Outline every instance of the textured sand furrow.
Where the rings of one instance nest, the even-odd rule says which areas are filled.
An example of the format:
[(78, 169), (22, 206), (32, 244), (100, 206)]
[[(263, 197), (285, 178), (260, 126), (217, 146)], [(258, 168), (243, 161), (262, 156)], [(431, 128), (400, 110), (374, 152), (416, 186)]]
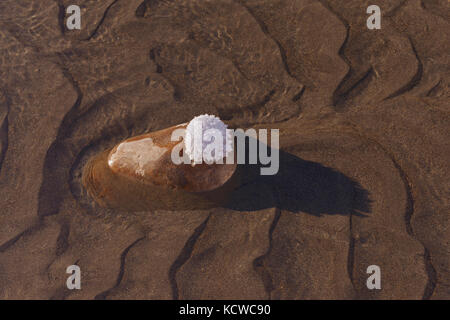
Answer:
[(177, 281), (176, 279), (177, 273), (191, 256), (195, 245), (198, 239), (204, 231), (211, 216), (210, 214), (202, 224), (197, 227), (194, 232), (189, 238), (179, 255), (171, 266), (169, 270), (169, 278), (171, 283), (172, 291), (172, 295), (174, 300), (179, 300), (179, 291)]
[(8, 99), (3, 90), (0, 94), (0, 130), (0, 172), (1, 170), (3, 161), (8, 148), (8, 120), (9, 104)]
[[(0, 187), (4, 196), (2, 200), (2, 218), (6, 220), (2, 222), (0, 244), (13, 237), (35, 222), (37, 218), (37, 207), (39, 188), (39, 181), (42, 181), (42, 171), (34, 170), (27, 171), (27, 167), (42, 168), (44, 165), (43, 160), (51, 143), (55, 139), (59, 124), (62, 120), (61, 114), (68, 110), (73, 103), (75, 96), (70, 84), (66, 82), (57, 66), (48, 63), (44, 63), (39, 66), (45, 74), (37, 74), (36, 83), (42, 83), (43, 78), (51, 77), (55, 80), (53, 87), (42, 87), (42, 96), (36, 97), (28, 96), (32, 91), (35, 95), (38, 91), (33, 90), (26, 92), (15, 92), (11, 97), (11, 107), (8, 117), (8, 148), (2, 166)], [(60, 90), (66, 92), (64, 98), (59, 94)], [(38, 122), (34, 120), (36, 116), (43, 118)], [(23, 112), (24, 107), (31, 110)], [(37, 67), (29, 65), (29, 69)]]
[(207, 211), (199, 212), (168, 212), (163, 211), (150, 214), (143, 212), (136, 217), (144, 228), (145, 238), (129, 251), (124, 266), (123, 278), (119, 286), (109, 292), (107, 299), (173, 299), (179, 297), (178, 288), (179, 284), (176, 279), (179, 270), (188, 259), (199, 236), (203, 231), (211, 213)]
[(126, 257), (128, 253), (138, 242), (143, 240), (145, 238), (139, 238), (134, 242), (127, 247), (121, 254), (120, 256), (120, 260), (121, 264), (120, 263), (120, 268), (115, 285), (113, 287), (106, 290), (98, 294), (93, 298), (96, 300), (104, 300), (108, 297), (109, 293), (120, 285), (123, 278), (124, 271), (125, 265)]
[[(447, 172), (439, 169), (445, 167), (445, 157), (441, 158), (438, 154), (445, 155), (449, 153), (448, 144), (438, 137), (448, 131), (443, 129), (437, 130), (436, 124), (448, 122), (448, 113), (439, 108), (433, 108), (423, 109), (424, 102), (419, 102), (410, 97), (401, 102), (397, 101), (386, 102), (384, 113), (379, 113), (380, 105), (376, 108), (378, 116), (368, 121), (370, 122), (375, 120), (382, 124), (380, 127), (389, 135), (390, 142), (386, 144), (386, 138), (381, 136), (379, 132), (375, 133), (367, 127), (367, 118), (374, 114), (374, 108), (369, 108), (354, 115), (366, 129), (366, 134), (376, 138), (381, 145), (389, 145), (391, 157), (403, 173), (405, 187), (409, 190), (409, 206), (406, 210), (405, 221), (409, 232), (425, 246), (423, 257), (428, 275), (428, 283), (424, 298), (446, 297), (445, 288), (448, 283), (447, 279), (448, 251), (448, 232), (445, 227), (448, 223), (448, 218), (445, 213), (448, 207), (448, 189), (438, 182), (442, 179), (446, 179)], [(406, 109), (411, 109), (421, 114), (420, 118), (408, 115), (401, 111)], [(406, 130), (410, 131), (410, 137), (405, 140), (405, 135), (398, 132)], [(440, 243), (439, 249), (434, 245), (432, 239), (439, 239)], [(403, 126), (391, 126), (392, 121), (402, 122)], [(433, 123), (428, 131), (424, 129), (424, 123)], [(419, 145), (423, 148), (423, 152), (417, 152)], [(436, 287), (433, 294), (432, 287)], [(434, 101), (437, 106), (440, 102)], [(397, 131), (395, 135), (392, 130)], [(440, 221), (439, 225), (434, 223)], [(397, 108), (392, 108), (394, 104)]]
[(269, 237), (269, 246), (267, 251), (262, 255), (258, 257), (253, 261), (253, 265), (255, 270), (260, 276), (262, 280), (267, 294), (267, 298), (271, 300), (271, 294), (274, 289), (273, 281), (272, 277), (270, 273), (264, 265), (264, 261), (271, 252), (273, 244), (273, 234), (281, 216), (281, 210), (277, 209), (268, 233)]
[[(268, 241), (267, 234), (272, 223), (274, 214), (274, 208), (257, 212), (213, 212), (204, 230), (196, 242), (190, 257), (180, 268), (176, 275), (180, 299), (198, 299), (202, 298), (215, 299), (266, 299), (267, 295), (263, 282), (254, 268), (254, 260), (268, 249)], [(226, 268), (222, 267), (226, 264)]]
[[(345, 26), (336, 16), (320, 3), (313, 1), (303, 0), (305, 1), (274, 1), (270, 2), (246, 1), (245, 5), (256, 19), (263, 25), (272, 38), (278, 42), (291, 75), (306, 86), (305, 92), (300, 102), (306, 108), (316, 110), (323, 106), (331, 105), (333, 93), (348, 70), (348, 66), (339, 55), (339, 51), (347, 36), (347, 31)], [(319, 25), (316, 16), (326, 17)], [(310, 38), (303, 37), (304, 32), (310, 34)], [(320, 44), (312, 39), (324, 39)]]

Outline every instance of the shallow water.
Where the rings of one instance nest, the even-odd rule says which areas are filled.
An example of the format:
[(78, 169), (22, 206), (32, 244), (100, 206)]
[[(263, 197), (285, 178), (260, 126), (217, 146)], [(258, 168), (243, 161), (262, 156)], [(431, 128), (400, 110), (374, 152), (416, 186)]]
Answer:
[[(64, 7), (72, 3), (66, 0), (0, 1), (0, 208), (0, 299), (20, 298), (96, 299), (110, 298), (319, 299), (395, 299), (450, 298), (448, 207), (449, 72), (448, 7), (447, 1), (380, 1), (383, 17), (381, 31), (367, 30), (364, 1), (310, 0), (244, 1), (152, 1), (132, 0), (78, 1), (82, 8), (82, 28), (78, 31), (65, 30)], [(278, 176), (261, 177), (248, 168), (244, 181), (228, 206), (206, 210), (150, 211), (130, 212), (99, 207), (89, 196), (81, 183), (82, 172), (88, 160), (127, 138), (179, 124), (205, 113), (215, 114), (235, 128), (275, 128), (280, 130), (280, 170)], [(65, 286), (67, 266), (77, 262), (83, 271), (82, 290), (68, 291)], [(383, 291), (366, 289), (368, 265), (381, 266)]]

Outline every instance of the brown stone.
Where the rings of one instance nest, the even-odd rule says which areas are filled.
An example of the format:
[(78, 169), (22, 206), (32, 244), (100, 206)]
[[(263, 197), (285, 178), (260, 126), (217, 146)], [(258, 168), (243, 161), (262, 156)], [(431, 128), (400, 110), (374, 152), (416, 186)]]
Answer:
[(226, 202), (228, 196), (237, 183), (236, 164), (182, 164), (176, 165), (171, 158), (172, 149), (182, 142), (178, 141), (171, 141), (172, 132), (176, 129), (185, 128), (185, 124), (130, 138), (120, 143), (110, 150), (106, 150), (89, 160), (83, 171), (83, 185), (98, 204), (105, 207), (118, 208), (129, 210), (180, 209), (204, 209), (220, 206)]

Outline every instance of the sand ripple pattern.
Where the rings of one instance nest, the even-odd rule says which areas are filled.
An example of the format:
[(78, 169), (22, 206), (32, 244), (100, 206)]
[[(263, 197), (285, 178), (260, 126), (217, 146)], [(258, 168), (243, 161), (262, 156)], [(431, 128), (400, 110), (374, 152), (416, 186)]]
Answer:
[[(79, 32), (64, 29), (64, 7), (74, 2), (63, 0), (2, 0), (0, 4), (0, 291), (0, 299), (362, 299), (450, 299), (449, 160), (449, 19), (448, 1), (379, 1), (383, 12), (382, 30), (374, 32), (365, 28), (365, 1), (309, 0), (218, 0), (143, 0), (74, 1), (82, 7), (83, 27)], [(204, 211), (118, 212), (97, 207), (81, 187), (81, 170), (89, 157), (131, 136), (184, 122), (201, 113), (215, 114), (239, 127), (280, 128), (282, 149), (279, 175), (267, 178), (253, 177), (236, 192), (233, 206)], [(372, 292), (366, 288), (366, 266), (378, 264), (382, 271), (382, 290)], [(67, 291), (65, 268), (74, 263), (82, 269), (82, 290)]]

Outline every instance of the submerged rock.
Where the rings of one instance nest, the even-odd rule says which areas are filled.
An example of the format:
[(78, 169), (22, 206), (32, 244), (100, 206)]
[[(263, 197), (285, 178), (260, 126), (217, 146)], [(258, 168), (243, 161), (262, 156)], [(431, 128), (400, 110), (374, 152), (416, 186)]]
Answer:
[(183, 156), (183, 142), (178, 141), (172, 141), (172, 133), (177, 129), (185, 129), (188, 124), (182, 124), (158, 131), (130, 138), (120, 143), (113, 148), (105, 151), (90, 159), (83, 170), (82, 181), (90, 196), (101, 206), (135, 211), (144, 210), (166, 209), (171, 210), (204, 209), (221, 206), (226, 202), (228, 197), (237, 184), (236, 164), (221, 164), (217, 163), (209, 164), (204, 163), (196, 164), (192, 162), (177, 164), (171, 158), (172, 151), (179, 152)]

